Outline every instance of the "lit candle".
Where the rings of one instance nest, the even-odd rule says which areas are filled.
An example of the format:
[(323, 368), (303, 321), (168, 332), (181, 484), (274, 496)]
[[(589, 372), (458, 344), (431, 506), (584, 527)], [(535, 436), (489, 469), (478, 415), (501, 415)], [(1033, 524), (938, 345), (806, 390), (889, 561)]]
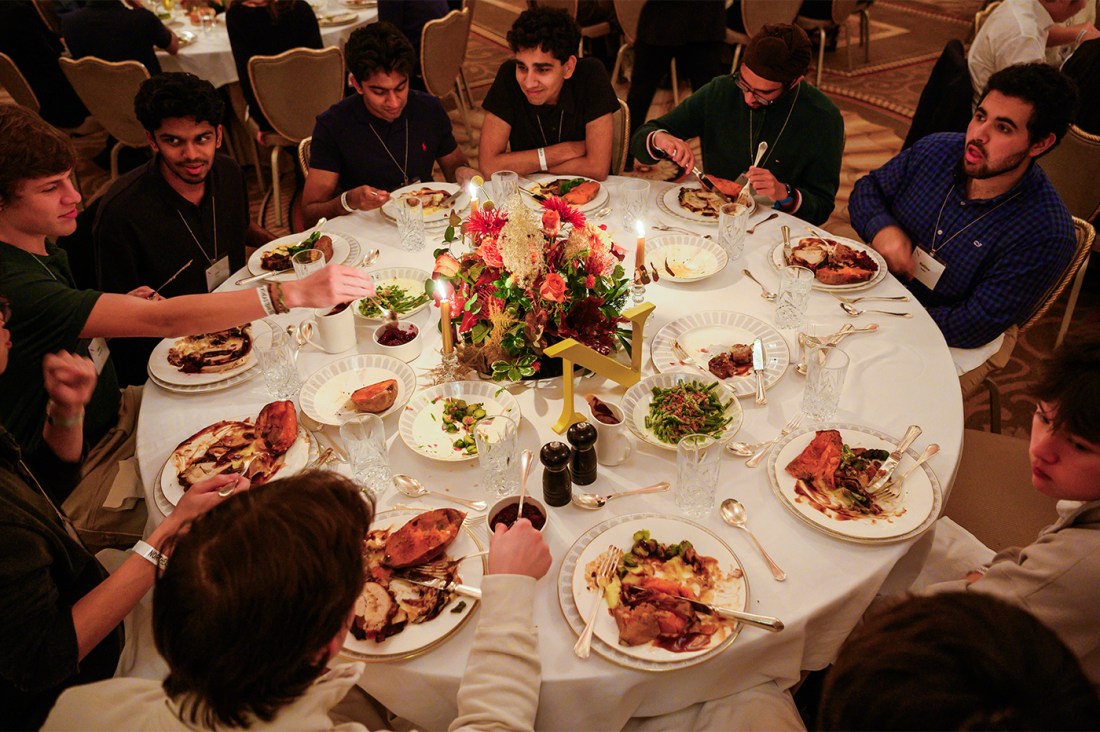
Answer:
[(443, 353), (448, 356), (453, 350), (453, 333), (451, 315), (451, 302), (449, 301), (445, 282), (442, 280), (436, 280), (436, 294), (439, 299), (440, 303), (442, 341), (443, 345)]
[(636, 220), (636, 231), (638, 236), (636, 245), (635, 268), (640, 269), (645, 266), (645, 231), (643, 222), (640, 220)]
[(468, 184), (468, 192), (471, 200), (470, 205), (471, 214), (476, 214), (479, 209), (479, 185), (483, 183), (482, 179), (478, 177), (474, 177)]

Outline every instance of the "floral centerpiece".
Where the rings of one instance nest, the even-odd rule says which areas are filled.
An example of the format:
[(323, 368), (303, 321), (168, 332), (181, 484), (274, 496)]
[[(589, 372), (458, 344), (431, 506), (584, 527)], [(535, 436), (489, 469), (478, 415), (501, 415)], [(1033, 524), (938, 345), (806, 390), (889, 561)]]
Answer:
[(570, 337), (604, 355), (629, 347), (630, 331), (622, 328), (621, 312), (630, 287), (621, 264), (626, 252), (612, 241), (604, 225), (595, 225), (557, 196), (545, 199), (541, 216), (516, 198), (509, 202), (507, 211), (488, 205), (470, 214), (464, 223), (455, 214), (444, 238), (452, 243), (458, 234), (470, 247), (457, 258), (449, 249), (437, 250), (433, 279), (447, 281), (453, 289), (452, 311), (458, 322), (460, 362), (496, 380), (516, 380), (545, 373), (540, 359), (548, 346)]

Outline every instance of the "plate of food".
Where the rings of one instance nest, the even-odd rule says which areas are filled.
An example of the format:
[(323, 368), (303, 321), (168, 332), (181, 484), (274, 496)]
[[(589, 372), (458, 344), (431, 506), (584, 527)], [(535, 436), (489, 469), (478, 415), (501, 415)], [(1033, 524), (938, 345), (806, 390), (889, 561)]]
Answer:
[(358, 264), (360, 253), (360, 246), (353, 237), (342, 233), (318, 231), (308, 235), (294, 234), (278, 238), (256, 249), (250, 257), (247, 265), (251, 275), (259, 275), (272, 272), (277, 273), (271, 279), (281, 281), (296, 279), (291, 260), (293, 254), (307, 249), (318, 248), (324, 253), (328, 264)]
[(376, 7), (378, 3), (378, 0), (341, 0), (346, 7), (359, 9)]
[[(457, 596), (453, 591), (415, 584), (402, 578), (426, 579), (430, 577), (480, 588), (486, 561), (481, 555), (483, 545), (470, 528), (464, 524), (465, 514), (455, 509), (445, 508), (425, 512), (404, 509), (387, 511), (376, 515), (364, 543), (364, 587), (355, 605), (355, 616), (342, 653), (357, 660), (381, 662), (418, 655), (451, 637), (469, 620), (478, 604), (478, 599)], [(424, 567), (431, 561), (433, 568)]]
[(424, 270), (400, 267), (372, 270), (368, 272), (374, 282), (377, 295), (372, 298), (364, 298), (354, 302), (353, 311), (356, 317), (373, 321), (381, 320), (388, 310), (393, 310), (403, 318), (421, 311), (430, 303), (431, 297), (425, 289), (425, 282), (431, 280), (431, 274)]
[(148, 372), (160, 382), (178, 386), (208, 385), (227, 380), (254, 367), (257, 362), (253, 352), (252, 329), (250, 324), (215, 332), (178, 338), (165, 338), (154, 348), (148, 363)]
[[(880, 254), (871, 247), (855, 241), (838, 237), (827, 237), (807, 236), (791, 241), (791, 264), (805, 267), (815, 272), (814, 289), (840, 292), (867, 288), (883, 280), (888, 272), (886, 263)], [(771, 262), (777, 270), (785, 264), (782, 243), (772, 251)]]
[(789, 365), (790, 355), (785, 338), (771, 325), (754, 317), (732, 311), (705, 311), (676, 319), (659, 330), (651, 343), (651, 357), (657, 370), (662, 373), (702, 374), (699, 370), (676, 354), (674, 346), (678, 344), (698, 363), (707, 367), (715, 377), (719, 378), (739, 396), (755, 395), (755, 377), (752, 372), (751, 347), (756, 337), (762, 340), (766, 358), (765, 385), (768, 389), (780, 380)]
[[(896, 447), (898, 439), (864, 426), (839, 424), (819, 429), (802, 430), (791, 435), (778, 443), (769, 456), (768, 471), (775, 494), (794, 515), (814, 528), (836, 538), (865, 543), (897, 541), (910, 538), (928, 529), (939, 516), (943, 498), (940, 485), (933, 471), (926, 464), (906, 478), (899, 498), (873, 497), (865, 492), (878, 467)], [(898, 467), (899, 474), (913, 464), (919, 455), (909, 449)]]
[(733, 391), (725, 386), (714, 376), (696, 371), (692, 373), (675, 372), (658, 374), (644, 379), (628, 389), (621, 404), (630, 431), (641, 440), (663, 449), (676, 450), (678, 441), (684, 436), (695, 433), (712, 435), (721, 443), (729, 441), (741, 427), (743, 420), (743, 410)]
[(236, 473), (248, 477), (254, 487), (278, 477), (286, 477), (304, 469), (316, 447), (310, 435), (298, 422), (293, 401), (275, 401), (264, 406), (255, 419), (251, 416), (215, 422), (182, 441), (171, 454), (160, 475), (159, 485), (164, 497), (174, 507), (191, 486), (200, 481), (222, 473)]
[(346, 25), (355, 22), (358, 18), (358, 14), (354, 12), (339, 12), (330, 14), (323, 13), (317, 15), (318, 25), (321, 27), (336, 27)]
[(429, 181), (425, 183), (416, 183), (397, 189), (390, 194), (390, 199), (380, 207), (382, 212), (390, 221), (396, 221), (396, 207), (402, 201), (408, 198), (417, 197), (421, 202), (425, 223), (430, 226), (435, 225), (445, 225), (452, 210), (460, 212), (470, 203), (470, 196), (463, 190), (451, 204), (443, 205), (447, 199), (461, 190), (457, 183)]
[[(748, 607), (749, 586), (742, 567), (733, 550), (715, 534), (692, 521), (655, 514), (635, 514), (612, 518), (591, 528), (575, 542), (564, 557), (558, 579), (558, 595), (563, 614), (575, 633), (580, 634), (594, 602), (599, 602), (592, 649), (615, 663), (640, 670), (663, 671), (695, 665), (721, 652), (735, 640), (740, 628), (736, 622), (694, 610), (684, 597), (741, 611)], [(624, 551), (617, 574), (600, 597), (592, 578), (599, 561), (611, 546)]]
[(400, 410), (412, 396), (416, 388), (416, 375), (407, 364), (393, 357), (379, 354), (360, 354), (329, 363), (307, 379), (299, 395), (299, 404), (306, 415), (323, 424), (339, 426), (351, 418), (366, 414), (375, 414), (383, 418)]
[[(720, 194), (704, 189), (699, 183), (689, 185), (673, 185), (657, 197), (658, 206), (665, 214), (694, 223), (718, 224), (720, 206), (726, 202)], [(749, 208), (750, 214), (756, 207), (756, 201), (750, 198)]]
[[(610, 198), (609, 192), (600, 182), (580, 176), (561, 176), (549, 174), (537, 174), (529, 177), (529, 181), (521, 181), (522, 187), (528, 192), (541, 197), (558, 196), (583, 213), (588, 213), (606, 204)], [(525, 201), (530, 208), (541, 209), (541, 201), (531, 196), (524, 196)]]
[(677, 234), (657, 237), (646, 241), (646, 262), (657, 270), (662, 281), (685, 283), (703, 280), (721, 271), (728, 262), (728, 255), (723, 248), (711, 240), (698, 236)]
[(408, 404), (401, 416), (399, 427), (401, 438), (410, 449), (419, 454), (434, 460), (453, 462), (478, 459), (472, 429), (477, 420), (489, 416), (505, 415), (520, 423), (520, 407), (514, 396), (505, 387), (493, 382), (463, 381), (438, 385), (422, 391)]

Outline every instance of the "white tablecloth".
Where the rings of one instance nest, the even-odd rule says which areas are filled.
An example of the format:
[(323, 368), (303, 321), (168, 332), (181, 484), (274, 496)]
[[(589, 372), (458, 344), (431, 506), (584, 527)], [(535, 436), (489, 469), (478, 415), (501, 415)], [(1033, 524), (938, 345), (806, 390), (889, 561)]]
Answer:
[[(232, 53), (223, 15), (219, 15), (212, 29), (205, 33), (187, 21), (181, 26), (172, 28), (177, 34), (185, 30), (195, 34), (197, 41), (180, 49), (177, 55), (173, 56), (158, 50), (157, 54), (163, 70), (189, 72), (209, 81), (217, 88), (239, 80)], [(377, 20), (377, 7), (354, 11), (358, 17), (354, 22), (335, 27), (324, 27), (320, 28), (323, 44), (327, 47), (344, 45), (353, 30)], [(334, 4), (328, 13), (345, 12), (346, 8)]]
[[(726, 651), (706, 663), (671, 673), (649, 673), (620, 667), (597, 655), (581, 662), (571, 653), (576, 637), (565, 622), (558, 602), (557, 581), (562, 558), (578, 536), (609, 517), (647, 511), (676, 514), (671, 493), (624, 498), (595, 513), (568, 506), (554, 511), (546, 535), (556, 562), (537, 588), (536, 612), (543, 672), (538, 729), (618, 729), (631, 715), (654, 716), (777, 678), (782, 687), (795, 683), (802, 669), (818, 669), (827, 665), (909, 543), (869, 546), (834, 540), (800, 523), (773, 496), (764, 467), (747, 469), (744, 460), (725, 454), (718, 499), (735, 496), (745, 504), (751, 526), (790, 579), (776, 583), (746, 535), (723, 524), (717, 513), (702, 523), (724, 538), (739, 556), (750, 583), (750, 611), (779, 616), (787, 625), (780, 635), (749, 628)], [(914, 312), (912, 320), (878, 316), (879, 333), (849, 337), (842, 346), (852, 359), (837, 421), (863, 424), (899, 437), (912, 422), (925, 428), (918, 447), (935, 440), (942, 449), (930, 462), (946, 491), (954, 476), (962, 444), (963, 414), (955, 368), (941, 333), (917, 302), (890, 305)], [(476, 625), (470, 622), (458, 635), (419, 658), (369, 667), (360, 684), (389, 708), (425, 729), (444, 729), (455, 714), (455, 696)], [(683, 315), (709, 309), (737, 310), (772, 322), (773, 307), (741, 272), (745, 265), (775, 290), (778, 275), (764, 258), (779, 241), (781, 223), (789, 222), (795, 234), (805, 233), (802, 222), (786, 215), (760, 226), (748, 242), (744, 256), (710, 279), (689, 285), (650, 285), (646, 298), (657, 306), (645, 330), (650, 339), (663, 325)], [(256, 413), (268, 399), (260, 377), (228, 390), (200, 397), (181, 396), (147, 385), (138, 432), (138, 456), (151, 500), (153, 479), (177, 443), (215, 419)], [(386, 419), (392, 471), (413, 474), (430, 486), (479, 499), (477, 463), (443, 464), (416, 455), (399, 440), (396, 415)], [(430, 270), (433, 239), (421, 253), (409, 254), (395, 248), (396, 229), (378, 211), (335, 218), (325, 228), (354, 235), (364, 247), (379, 246), (384, 254), (376, 266), (416, 265)], [(561, 379), (511, 386), (522, 408), (521, 446), (537, 451), (543, 443), (561, 438), (549, 428), (561, 410)], [(745, 421), (738, 440), (770, 439), (798, 409), (804, 380), (791, 369), (769, 392), (769, 405), (761, 407), (744, 398)], [(587, 489), (603, 493), (675, 478), (675, 453), (641, 445), (631, 459), (615, 469), (601, 467), (598, 481)], [(829, 294), (811, 293), (808, 320), (834, 329), (847, 322), (872, 323), (870, 315), (852, 322)], [(413, 317), (428, 338), (422, 358), (412, 366), (425, 369), (437, 362), (436, 309), (430, 308)], [(307, 346), (299, 361), (303, 378), (338, 356), (324, 355)], [(630, 252), (633, 241), (616, 212), (604, 220)], [(579, 392), (602, 391), (616, 401), (625, 392), (621, 387), (585, 381)], [(889, 276), (873, 293), (894, 295), (905, 289)], [(391, 491), (381, 501), (380, 509), (411, 500)], [(650, 206), (650, 220), (685, 225)], [(363, 332), (356, 351), (369, 352), (373, 344)], [(646, 348), (645, 375), (655, 373)], [(624, 178), (607, 182), (614, 195)], [(302, 320), (307, 313), (297, 311), (283, 319)], [(448, 505), (435, 499), (425, 499), (425, 506)], [(531, 482), (538, 491), (540, 471), (536, 470)], [(666, 186), (654, 184), (651, 199)], [(792, 347), (794, 331), (783, 332)]]

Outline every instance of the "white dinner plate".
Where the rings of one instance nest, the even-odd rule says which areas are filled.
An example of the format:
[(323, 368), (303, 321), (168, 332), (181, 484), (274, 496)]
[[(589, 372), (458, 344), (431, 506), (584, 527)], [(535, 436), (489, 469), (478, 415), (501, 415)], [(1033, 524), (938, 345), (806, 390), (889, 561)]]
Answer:
[(390, 356), (378, 354), (359, 354), (330, 363), (311, 375), (304, 384), (299, 395), (299, 404), (305, 414), (320, 423), (339, 426), (349, 419), (364, 414), (349, 405), (351, 394), (358, 389), (390, 379), (398, 381), (398, 394), (393, 406), (378, 415), (383, 418), (400, 410), (408, 401), (416, 389), (416, 375), (407, 364)]
[[(843, 442), (851, 447), (894, 450), (899, 439), (865, 426), (846, 424), (833, 424), (795, 432), (778, 443), (769, 455), (768, 470), (774, 492), (784, 506), (803, 522), (829, 536), (859, 543), (878, 543), (904, 540), (920, 534), (930, 527), (939, 516), (943, 498), (939, 481), (927, 463), (909, 476), (903, 484), (901, 497), (894, 503), (884, 507), (894, 509), (885, 517), (870, 517), (845, 520), (826, 514), (796, 492), (796, 481), (784, 468), (797, 457), (815, 437), (817, 429), (838, 429)], [(917, 460), (918, 454), (910, 448), (900, 463), (897, 471), (903, 472)]]
[(260, 373), (261, 369), (257, 368), (244, 371), (225, 380), (203, 385), (183, 386), (169, 383), (161, 380), (151, 374), (148, 374), (151, 382), (166, 391), (183, 394), (205, 394), (225, 390), (248, 380)]
[(449, 433), (442, 428), (442, 416), (445, 398), (461, 398), (470, 403), (480, 402), (487, 416), (505, 415), (509, 417), (518, 424), (521, 416), (519, 405), (514, 396), (503, 386), (495, 382), (462, 381), (441, 384), (419, 392), (402, 413), (399, 425), (400, 435), (405, 444), (416, 453), (434, 460), (452, 462), (478, 459), (476, 454), (468, 454), (453, 447), (453, 442), (463, 433)]
[(378, 3), (378, 0), (341, 0), (344, 5), (351, 8), (369, 8), (376, 7)]
[(665, 449), (675, 451), (678, 445), (662, 442), (645, 423), (653, 397), (652, 391), (653, 387), (668, 388), (686, 382), (719, 383), (714, 392), (723, 403), (729, 402), (724, 415), (732, 419), (722, 431), (718, 441), (723, 444), (731, 439), (742, 426), (744, 415), (739, 401), (731, 391), (721, 386), (721, 382), (713, 375), (695, 371), (694, 373), (674, 372), (658, 374), (644, 379), (628, 389), (621, 404), (630, 431), (638, 438), (652, 445)]
[[(867, 253), (875, 262), (878, 268), (877, 272), (868, 280), (864, 282), (842, 285), (830, 285), (819, 282), (815, 279), (812, 287), (817, 290), (829, 292), (844, 292), (865, 289), (873, 286), (884, 279), (888, 271), (886, 262), (880, 254), (871, 247), (859, 242), (842, 237), (830, 235), (826, 237), (812, 237), (813, 238), (825, 238), (846, 244), (853, 248)], [(777, 270), (784, 265), (783, 254), (783, 244), (779, 243), (773, 250), (769, 259), (773, 267)], [(810, 237), (801, 237), (791, 240), (792, 247), (797, 245), (802, 240)]]
[[(332, 238), (333, 258), (326, 264), (345, 264), (354, 265), (359, 262), (360, 252), (360, 246), (356, 239), (348, 234), (326, 231), (322, 233)], [(262, 246), (253, 252), (248, 261), (247, 265), (251, 275), (258, 275), (269, 272), (261, 267), (262, 254), (284, 244), (296, 244), (307, 238), (309, 234), (303, 232), (278, 238)], [(296, 279), (296, 274), (292, 268), (269, 277), (269, 281), (286, 281)]]
[(319, 27), (334, 27), (346, 25), (355, 22), (358, 18), (358, 14), (354, 12), (342, 12), (331, 14), (319, 14), (317, 17)]
[(184, 373), (168, 361), (169, 352), (181, 338), (167, 338), (160, 341), (151, 353), (147, 367), (148, 374), (159, 384), (179, 387), (206, 386), (233, 379), (257, 365), (257, 359), (253, 351), (249, 352), (240, 366), (220, 373)]
[[(384, 662), (418, 655), (442, 643), (459, 631), (473, 614), (480, 601), (473, 598), (456, 595), (437, 617), (422, 623), (408, 625), (399, 633), (380, 642), (356, 639), (349, 631), (343, 646), (342, 655), (359, 661)], [(484, 546), (465, 521), (457, 536), (441, 559), (453, 559), (483, 551)], [(397, 529), (425, 510), (394, 509), (377, 514), (371, 524), (371, 529)], [(475, 587), (481, 587), (486, 561), (483, 557), (469, 559), (459, 564), (457, 582)], [(461, 601), (465, 603), (462, 610), (454, 612)]]
[[(688, 520), (656, 514), (634, 514), (610, 519), (595, 526), (577, 539), (563, 560), (558, 579), (559, 602), (566, 619), (575, 633), (581, 633), (597, 592), (587, 587), (584, 576), (586, 567), (611, 545), (627, 551), (633, 544), (633, 533), (645, 529), (649, 530), (652, 538), (665, 545), (688, 539), (699, 554), (716, 558), (720, 567), (730, 578), (717, 603), (735, 610), (744, 610), (748, 604), (749, 586), (742, 567), (735, 553), (723, 540), (706, 528)], [(663, 671), (687, 667), (708, 660), (729, 646), (737, 636), (740, 626), (736, 623), (724, 637), (715, 639), (707, 650), (677, 653), (650, 644), (632, 647), (619, 645), (617, 625), (601, 598), (592, 645), (593, 650), (619, 665), (646, 671)]]
[[(681, 317), (667, 324), (657, 332), (651, 344), (651, 357), (657, 370), (662, 373), (703, 374), (691, 364), (684, 364), (673, 350), (673, 344), (678, 342), (696, 361), (705, 367), (709, 359), (734, 344), (751, 344), (755, 338), (762, 338), (766, 358), (765, 385), (769, 389), (785, 374), (791, 356), (785, 339), (773, 326), (752, 316), (731, 311), (705, 311), (700, 313)], [(746, 375), (733, 377), (723, 380), (739, 396), (755, 395), (755, 376), (751, 370)]]
[[(558, 179), (567, 180), (578, 178), (583, 178), (587, 181), (600, 183), (600, 189), (592, 200), (575, 208), (582, 213), (589, 213), (607, 204), (610, 199), (610, 194), (604, 184), (584, 176), (572, 176), (540, 173), (528, 176), (526, 180), (520, 179), (520, 185), (530, 192), (532, 188), (530, 181), (543, 185)], [(542, 203), (529, 196), (523, 195), (523, 200), (528, 207), (537, 210), (542, 210)]]
[[(687, 185), (673, 185), (657, 196), (658, 208), (663, 212), (673, 217), (693, 223), (717, 225), (719, 220), (717, 212), (712, 216), (708, 216), (683, 208), (679, 202), (679, 193), (681, 188), (701, 189), (701, 185), (696, 183)], [(750, 214), (756, 210), (757, 204), (754, 198), (750, 200), (749, 209)]]
[[(315, 441), (303, 425), (299, 423), (297, 439), (284, 455), (284, 465), (273, 475), (272, 479), (290, 476), (300, 471), (310, 462), (312, 454), (316, 452)], [(176, 506), (185, 493), (185, 489), (179, 482), (178, 471), (171, 457), (180, 449), (191, 441), (189, 437), (177, 447), (169, 457), (161, 471), (159, 485), (164, 497), (172, 506)], [(255, 424), (256, 415), (245, 417), (230, 420)]]
[(646, 262), (657, 270), (661, 280), (682, 283), (701, 281), (723, 270), (728, 262), (728, 255), (724, 249), (714, 242), (701, 236), (675, 234), (646, 239)]
[[(402, 287), (408, 295), (419, 295), (425, 292), (424, 285), (425, 281), (431, 279), (431, 274), (424, 270), (414, 268), (394, 267), (367, 271), (377, 288), (396, 284)], [(419, 312), (429, 305), (432, 301), (430, 296), (425, 302), (406, 311), (399, 311), (398, 316), (407, 317)], [(353, 303), (353, 313), (358, 318), (372, 322), (381, 320), (381, 316), (374, 316), (370, 317), (362, 315), (359, 308), (360, 300)]]
[[(391, 192), (389, 200), (381, 206), (381, 211), (387, 219), (396, 222), (396, 208), (398, 201), (416, 191), (425, 188), (444, 191), (451, 195), (460, 190), (460, 186), (456, 183), (433, 181), (417, 183), (399, 188)], [(427, 226), (441, 226), (446, 224), (451, 210), (461, 212), (470, 204), (470, 195), (464, 191), (454, 203), (444, 209), (440, 209), (429, 214), (425, 212), (424, 219)]]

